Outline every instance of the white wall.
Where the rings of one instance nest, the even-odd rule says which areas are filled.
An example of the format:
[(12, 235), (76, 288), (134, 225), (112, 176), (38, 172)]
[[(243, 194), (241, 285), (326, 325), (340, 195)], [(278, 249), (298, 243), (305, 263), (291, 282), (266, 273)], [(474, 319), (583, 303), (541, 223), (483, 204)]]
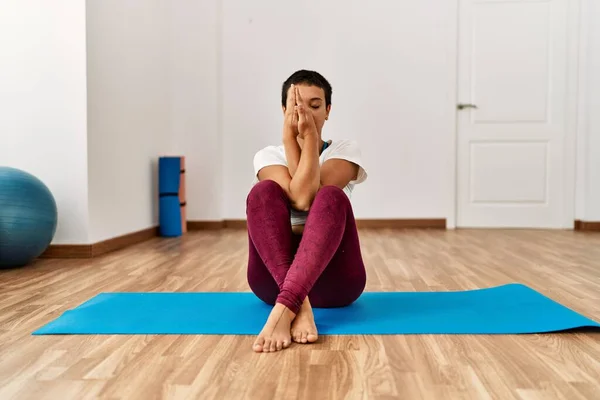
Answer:
[(172, 89), (171, 106), (173, 139), (176, 153), (186, 155), (186, 182), (187, 214), (188, 220), (222, 220), (222, 204), (223, 184), (222, 157), (223, 151), (219, 123), (220, 108), (219, 63), (219, 36), (220, 28), (218, 12), (218, 0), (172, 0), (171, 5), (171, 69)]
[(86, 243), (88, 239), (88, 229), (86, 107), (86, 53), (85, 2), (78, 0), (10, 0), (1, 2), (0, 9), (0, 165), (6, 165), (26, 170), (41, 179), (53, 193), (58, 205), (58, 227), (53, 243)]
[(454, 121), (455, 59), (456, 1), (430, 0), (415, 2), (382, 1), (366, 3), (354, 0), (322, 2), (315, 0), (294, 3), (271, 0), (251, 1), (227, 0), (223, 2), (222, 73), (222, 124), (223, 144), (224, 218), (245, 218), (245, 199), (253, 177), (252, 160), (254, 153), (263, 146), (280, 143), (282, 120), (280, 101), (281, 83), (295, 70), (305, 68), (320, 71), (333, 85), (332, 115), (323, 132), (325, 139), (349, 138), (359, 140), (370, 179), (356, 189), (354, 196), (355, 213), (358, 218), (447, 218), (451, 209)]
[[(93, 240), (144, 227), (155, 222), (155, 197), (148, 195), (150, 176), (139, 167), (162, 151), (187, 155), (188, 218), (195, 221), (245, 217), (244, 206), (252, 178), (252, 156), (260, 147), (279, 142), (281, 134), (280, 84), (295, 69), (308, 68), (322, 72), (334, 84), (333, 115), (325, 130), (325, 138), (354, 138), (360, 141), (371, 179), (356, 191), (354, 202), (357, 218), (449, 218), (451, 224), (453, 207), (454, 134), (456, 1), (430, 0), (408, 5), (389, 0), (367, 5), (356, 1), (323, 3), (315, 0), (294, 5), (273, 0), (249, 1), (177, 0), (167, 3), (156, 1), (148, 2), (90, 3), (90, 23), (102, 18), (96, 32), (99, 43), (91, 36), (90, 58), (104, 54), (105, 65), (90, 62), (90, 146), (91, 209)], [(589, 22), (600, 16), (600, 6), (589, 0), (583, 13), (589, 25), (586, 68), (589, 88), (582, 96), (586, 103), (581, 112), (585, 125), (579, 147), (587, 156), (578, 165), (577, 217), (593, 221), (600, 218), (599, 160), (600, 148), (600, 114), (592, 112), (600, 105), (600, 29)], [(154, 148), (147, 140), (133, 160), (131, 150), (96, 147), (96, 141), (107, 136), (120, 141), (118, 133), (127, 131), (132, 145), (140, 146), (143, 138), (153, 137)], [(127, 204), (118, 212), (109, 203), (131, 195), (140, 207)], [(152, 22), (137, 19), (136, 30), (124, 23), (127, 16), (147, 14)], [(136, 178), (113, 178), (135, 164)], [(149, 63), (155, 71), (140, 74), (136, 68)], [(122, 160), (107, 166), (102, 159)], [(138, 47), (135, 53), (125, 51), (127, 46)], [(139, 100), (151, 111), (142, 113)], [(165, 84), (165, 70), (170, 81)], [(170, 139), (163, 134), (170, 129)]]
[(577, 218), (587, 221), (600, 221), (600, 27), (597, 22), (600, 18), (600, 3), (596, 0), (584, 0), (582, 9), (583, 27), (582, 45), (583, 53), (582, 83), (580, 86), (581, 112), (579, 136), (578, 156), (580, 161), (578, 167), (579, 176), (578, 187)]
[(170, 154), (172, 150), (170, 60), (170, 16), (169, 0), (104, 0), (87, 2), (88, 64), (88, 133), (90, 240), (94, 242), (140, 230), (157, 225), (157, 158), (163, 154)]
[[(352, 138), (360, 141), (371, 179), (356, 190), (354, 201), (357, 218), (451, 217), (453, 182), (454, 89), (456, 1), (430, 0), (408, 4), (390, 0), (367, 4), (353, 1), (287, 3), (275, 1), (163, 0), (87, 1), (87, 31), (84, 1), (58, 0), (49, 5), (39, 0), (3, 1), (0, 16), (0, 164), (26, 169), (41, 178), (51, 188), (59, 205), (59, 224), (54, 243), (89, 243), (156, 225), (156, 160), (162, 153), (187, 155), (188, 218), (195, 220), (244, 218), (245, 197), (252, 181), (252, 155), (262, 146), (279, 143), (281, 135), (280, 84), (294, 70), (307, 67), (322, 72), (334, 85), (333, 112), (324, 132), (326, 138)], [(585, 48), (580, 114), (579, 153), (586, 155), (578, 163), (577, 219), (600, 221), (600, 112), (600, 36), (600, 3), (584, 0)], [(88, 48), (86, 73), (86, 34)]]

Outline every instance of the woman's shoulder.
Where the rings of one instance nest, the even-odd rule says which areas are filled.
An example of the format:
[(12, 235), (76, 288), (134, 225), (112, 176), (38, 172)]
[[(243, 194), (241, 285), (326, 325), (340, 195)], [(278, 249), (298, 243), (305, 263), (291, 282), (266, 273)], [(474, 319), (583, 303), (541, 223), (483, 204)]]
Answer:
[(357, 140), (351, 139), (339, 139), (332, 141), (329, 147), (331, 153), (344, 153), (355, 154), (360, 155), (360, 146)]
[(254, 163), (256, 168), (263, 166), (275, 164), (285, 165), (286, 161), (285, 152), (283, 146), (270, 145), (262, 148), (257, 151), (254, 156)]
[(285, 153), (283, 146), (273, 145), (268, 145), (256, 151), (255, 156), (273, 156), (284, 155)]
[(281, 145), (269, 145), (260, 149), (255, 153), (258, 154), (276, 154), (280, 153), (281, 154), (285, 154), (284, 147)]
[(358, 140), (354, 139), (335, 139), (337, 140), (332, 140), (331, 146), (336, 146), (342, 148), (344, 147), (347, 148), (353, 147), (358, 148), (360, 147), (360, 144)]

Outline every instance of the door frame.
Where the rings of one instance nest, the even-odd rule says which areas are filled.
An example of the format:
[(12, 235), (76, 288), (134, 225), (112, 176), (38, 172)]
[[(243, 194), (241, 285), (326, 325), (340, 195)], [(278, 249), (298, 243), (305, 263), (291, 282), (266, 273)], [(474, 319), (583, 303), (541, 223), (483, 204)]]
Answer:
[[(566, 79), (567, 93), (565, 116), (566, 134), (564, 145), (565, 173), (563, 211), (561, 229), (574, 229), (577, 186), (577, 139), (580, 135), (584, 116), (579, 112), (579, 108), (585, 83), (585, 39), (586, 27), (581, 16), (582, 0), (566, 0), (568, 9), (567, 22), (567, 75)], [(447, 222), (447, 229), (460, 229), (457, 223), (458, 207), (458, 171), (459, 161), (457, 156), (459, 142), (458, 137), (459, 133), (457, 104), (470, 100), (458, 98), (460, 46), (460, 10), (463, 2), (472, 0), (454, 0), (455, 23), (452, 34), (448, 36), (448, 54), (455, 58), (448, 76), (451, 81), (449, 95), (452, 103), (447, 106), (452, 107), (452, 122), (454, 126), (451, 150), (449, 158), (451, 166), (448, 170), (449, 207)]]

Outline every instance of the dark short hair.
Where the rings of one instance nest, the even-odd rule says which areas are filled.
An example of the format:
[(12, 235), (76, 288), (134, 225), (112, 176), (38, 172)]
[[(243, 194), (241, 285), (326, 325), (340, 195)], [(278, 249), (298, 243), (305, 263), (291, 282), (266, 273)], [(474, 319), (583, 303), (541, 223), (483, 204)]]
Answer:
[(282, 89), (282, 106), (286, 106), (288, 90), (292, 84), (297, 85), (302, 84), (319, 87), (324, 90), (325, 96), (326, 106), (331, 105), (332, 89), (330, 84), (322, 75), (317, 72), (308, 70), (298, 70), (291, 75), (283, 84)]

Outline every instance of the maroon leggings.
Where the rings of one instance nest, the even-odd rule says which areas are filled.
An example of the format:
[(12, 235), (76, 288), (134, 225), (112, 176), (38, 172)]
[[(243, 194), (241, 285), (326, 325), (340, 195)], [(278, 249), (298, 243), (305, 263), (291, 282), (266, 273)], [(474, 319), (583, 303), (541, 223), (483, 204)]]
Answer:
[(319, 190), (311, 206), (302, 236), (292, 234), (290, 222), (290, 203), (283, 189), (274, 181), (266, 180), (260, 182), (253, 187), (247, 199), (247, 216), (249, 240), (249, 261), (247, 275), (251, 290), (264, 302), (271, 305), (281, 303), (297, 314), (307, 295), (312, 306), (318, 308), (344, 307), (352, 303), (363, 293), (366, 281), (366, 274), (362, 258), (358, 235), (350, 201), (342, 190), (334, 186), (326, 186)]

